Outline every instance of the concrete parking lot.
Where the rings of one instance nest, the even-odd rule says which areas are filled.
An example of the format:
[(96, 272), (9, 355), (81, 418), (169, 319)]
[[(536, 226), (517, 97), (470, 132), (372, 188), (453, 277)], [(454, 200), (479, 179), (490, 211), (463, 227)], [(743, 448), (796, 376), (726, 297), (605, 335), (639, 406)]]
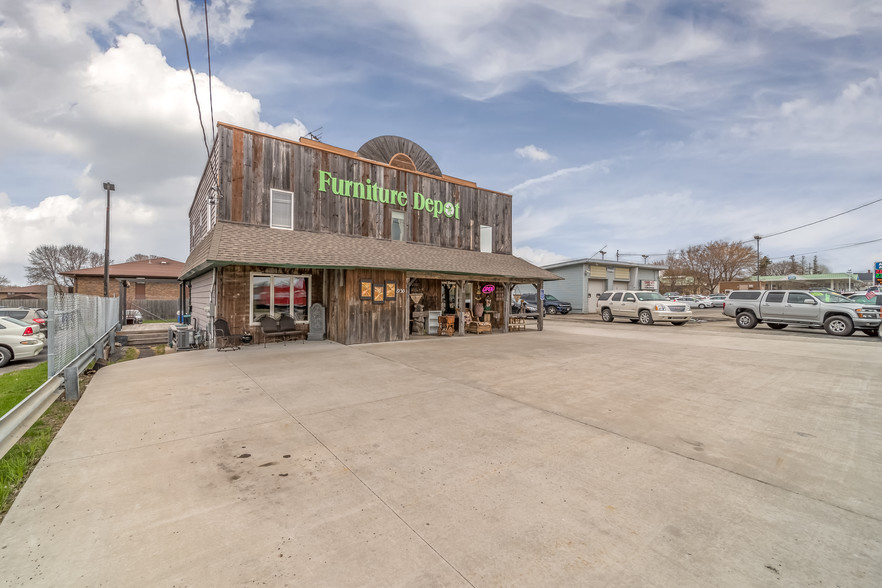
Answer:
[(147, 358), (101, 369), (0, 526), (0, 576), (4, 585), (294, 585), (865, 586), (882, 585), (882, 342), (867, 337), (835, 338), (812, 332), (737, 329), (731, 321), (652, 327), (555, 316), (544, 331), (346, 347), (327, 342), (249, 347), (233, 352), (200, 351)]

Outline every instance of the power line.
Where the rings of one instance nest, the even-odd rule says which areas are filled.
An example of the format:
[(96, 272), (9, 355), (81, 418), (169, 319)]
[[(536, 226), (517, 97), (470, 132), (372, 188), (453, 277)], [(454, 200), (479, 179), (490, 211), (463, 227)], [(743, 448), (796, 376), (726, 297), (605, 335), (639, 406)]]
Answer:
[(207, 0), (204, 0), (205, 24), (206, 40), (208, 64), (209, 88), (209, 97), (211, 117), (212, 143), (214, 143), (215, 137), (215, 123), (213, 109), (213, 100), (212, 81), (211, 66), (210, 43), (209, 26), (208, 19)]
[(190, 73), (196, 102), (200, 125), (201, 126), (205, 147), (209, 160), (211, 156), (203, 121), (201, 113), (201, 107), (199, 101), (196, 83), (190, 57), (189, 50), (180, 7), (180, 0), (176, 0), (177, 14), (178, 14), (180, 26), (185, 46), (186, 56), (188, 64), (188, 68)]
[[(763, 239), (783, 234), (827, 221), (871, 205), (882, 201), (882, 197), (872, 201), (834, 215), (815, 221), (808, 223), (786, 230), (759, 236), (759, 238)], [(753, 238), (742, 241), (742, 244), (756, 240), (757, 236)]]

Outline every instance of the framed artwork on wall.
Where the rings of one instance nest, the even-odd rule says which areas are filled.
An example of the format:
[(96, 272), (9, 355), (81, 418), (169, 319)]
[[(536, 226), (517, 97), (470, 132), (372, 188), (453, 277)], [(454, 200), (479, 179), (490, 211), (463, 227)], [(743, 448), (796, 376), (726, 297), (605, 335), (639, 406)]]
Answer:
[(384, 304), (385, 300), (385, 293), (383, 284), (373, 284), (373, 304)]
[(396, 300), (396, 281), (385, 281), (385, 300)]
[(372, 300), (372, 280), (361, 279), (360, 282), (360, 299), (365, 300)]

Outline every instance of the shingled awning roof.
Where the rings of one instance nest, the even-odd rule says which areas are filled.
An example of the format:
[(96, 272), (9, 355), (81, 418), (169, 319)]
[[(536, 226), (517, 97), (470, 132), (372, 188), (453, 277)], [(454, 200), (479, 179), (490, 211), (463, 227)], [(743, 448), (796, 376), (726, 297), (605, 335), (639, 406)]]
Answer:
[(258, 265), (278, 267), (329, 268), (341, 269), (364, 268), (479, 276), (516, 280), (559, 280), (559, 276), (512, 255), (485, 253), (397, 241), (326, 233), (272, 229), (268, 227), (226, 222), (218, 222), (211, 231), (189, 255), (180, 279), (190, 279), (212, 267), (236, 264)]

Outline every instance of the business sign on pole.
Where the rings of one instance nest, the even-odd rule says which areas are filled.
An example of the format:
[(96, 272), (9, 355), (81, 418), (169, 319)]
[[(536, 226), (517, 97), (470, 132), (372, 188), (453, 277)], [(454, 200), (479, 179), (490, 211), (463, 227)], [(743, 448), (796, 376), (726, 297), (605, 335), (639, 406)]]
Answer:
[(876, 262), (875, 265), (875, 283), (878, 284), (882, 284), (882, 262)]

